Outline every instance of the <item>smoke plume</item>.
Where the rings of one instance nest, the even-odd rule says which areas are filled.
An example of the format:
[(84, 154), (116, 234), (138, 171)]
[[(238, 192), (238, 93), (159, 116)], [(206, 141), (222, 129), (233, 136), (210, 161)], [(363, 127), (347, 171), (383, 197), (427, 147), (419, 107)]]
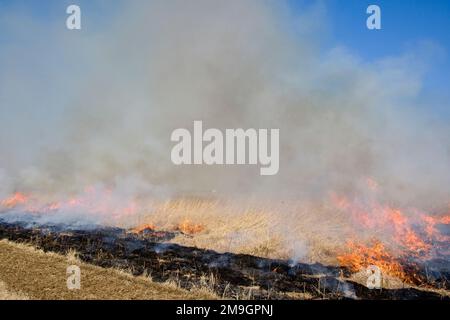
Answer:
[[(81, 2), (83, 25), (80, 31), (65, 30), (64, 5), (57, 19), (44, 20), (14, 7), (0, 14), (0, 28), (4, 35), (0, 44), (0, 194), (6, 195), (18, 190), (51, 195), (79, 193), (87, 186), (99, 184), (139, 196), (196, 195), (210, 194), (263, 197), (307, 199), (321, 198), (333, 191), (352, 193), (361, 192), (363, 178), (372, 177), (382, 186), (383, 197), (390, 201), (425, 206), (446, 205), (450, 196), (450, 131), (448, 123), (430, 117), (427, 111), (433, 108), (433, 99), (424, 107), (421, 101), (423, 76), (439, 48), (426, 42), (401, 55), (367, 63), (345, 47), (326, 49), (327, 13), (320, 5), (305, 6), (302, 15), (295, 16), (283, 1), (189, 1), (173, 0), (168, 1), (98, 2), (102, 18), (89, 11), (89, 3)], [(177, 128), (192, 128), (193, 120), (202, 120), (206, 128), (280, 128), (280, 170), (277, 176), (259, 176), (257, 166), (174, 166), (170, 159), (170, 133)]]

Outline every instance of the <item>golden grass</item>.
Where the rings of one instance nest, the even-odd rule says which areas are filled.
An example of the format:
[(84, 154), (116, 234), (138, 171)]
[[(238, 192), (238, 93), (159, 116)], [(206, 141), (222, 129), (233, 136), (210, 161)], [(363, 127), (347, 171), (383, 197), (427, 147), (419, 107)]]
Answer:
[(27, 296), (20, 292), (13, 292), (9, 290), (4, 282), (0, 281), (0, 300), (27, 300), (28, 298)]
[[(346, 240), (355, 234), (347, 213), (332, 206), (291, 202), (274, 203), (258, 201), (232, 201), (190, 198), (179, 199), (153, 203), (145, 207), (152, 208), (144, 213), (126, 217), (124, 221), (113, 221), (114, 225), (137, 230), (146, 225), (159, 230), (180, 230), (185, 232), (170, 240), (176, 243), (224, 252), (242, 253), (271, 258), (291, 259), (309, 263), (317, 262), (329, 265), (338, 265), (337, 253), (346, 247)], [(107, 270), (88, 265), (82, 268), (82, 291), (68, 291), (65, 285), (66, 276), (65, 271), (68, 264), (82, 264), (76, 259), (76, 255), (73, 251), (66, 257), (50, 254), (44, 254), (24, 246), (8, 243), (0, 242), (0, 280), (5, 281), (6, 289), (12, 294), (21, 292), (30, 298), (63, 299), (191, 299), (216, 297), (211, 286), (215, 279), (210, 279), (190, 292), (180, 289), (176, 280), (172, 280), (165, 284), (157, 284), (144, 277), (136, 278), (116, 270)], [(406, 285), (397, 279), (383, 278), (383, 288), (401, 288)], [(352, 280), (365, 285), (366, 281), (362, 273), (353, 275)], [(23, 280), (19, 275), (26, 272), (27, 268), (33, 271), (33, 279)], [(37, 284), (35, 291), (32, 282), (41, 276), (41, 272), (45, 272), (46, 279)], [(16, 260), (20, 262), (20, 273), (15, 270)], [(32, 253), (29, 258), (23, 253), (30, 249)], [(9, 252), (3, 246), (16, 248)], [(10, 282), (6, 280), (11, 275), (14, 280)], [(110, 276), (114, 280), (111, 284)]]
[[(176, 230), (178, 225), (184, 221), (188, 221), (193, 225), (202, 226), (201, 231), (194, 234), (180, 235), (171, 240), (178, 244), (214, 250), (220, 252), (228, 252), (248, 254), (270, 258), (291, 259), (297, 262), (313, 263), (317, 262), (327, 265), (340, 265), (337, 256), (348, 246), (347, 240), (355, 236), (355, 230), (348, 213), (332, 204), (322, 204), (291, 201), (284, 202), (256, 201), (249, 199), (241, 201), (234, 199), (231, 203), (224, 200), (193, 198), (179, 198), (160, 203), (154, 203), (146, 214), (138, 215), (135, 221), (127, 221), (133, 227), (147, 224), (153, 226), (157, 229)], [(386, 276), (383, 281), (383, 287), (392, 289), (409, 287), (399, 279)], [(361, 272), (351, 279), (364, 285), (367, 283)], [(363, 239), (371, 234), (366, 235), (362, 229), (362, 234), (357, 234)]]
[(332, 208), (311, 206), (294, 202), (276, 204), (258, 201), (232, 201), (189, 198), (182, 198), (154, 204), (148, 206), (152, 209), (143, 214), (137, 215), (132, 220), (128, 217), (126, 221), (118, 222), (121, 226), (134, 228), (140, 226), (150, 225), (159, 230), (180, 230), (179, 226), (187, 221), (192, 227), (197, 227), (198, 231), (191, 234), (187, 232), (183, 235), (177, 236), (172, 242), (195, 247), (211, 249), (221, 252), (229, 252), (249, 254), (265, 257), (288, 259), (292, 258), (308, 262), (318, 262), (336, 264), (336, 249), (343, 245), (343, 240), (348, 238), (350, 227), (346, 214)]
[[(3, 239), (0, 243), (0, 299), (68, 299), (72, 300), (85, 299), (141, 299), (145, 300), (158, 299), (212, 299), (216, 297), (207, 290), (200, 288), (198, 290), (188, 291), (180, 288), (176, 285), (152, 282), (149, 278), (133, 276), (124, 272), (112, 269), (106, 269), (80, 262), (76, 257), (75, 253), (71, 252), (66, 256), (53, 253), (45, 253), (30, 246), (10, 242)], [(81, 268), (81, 290), (68, 290), (66, 282), (67, 278), (66, 271), (67, 267), (74, 264)]]

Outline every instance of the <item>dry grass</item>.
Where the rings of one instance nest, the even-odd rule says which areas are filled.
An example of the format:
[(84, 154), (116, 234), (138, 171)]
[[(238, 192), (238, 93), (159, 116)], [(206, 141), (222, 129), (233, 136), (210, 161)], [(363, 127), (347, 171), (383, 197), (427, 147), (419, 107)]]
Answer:
[(296, 259), (309, 262), (336, 263), (336, 248), (343, 245), (343, 239), (347, 239), (350, 229), (347, 216), (342, 212), (333, 208), (312, 206), (293, 202), (278, 204), (247, 201), (233, 201), (233, 203), (217, 200), (190, 198), (183, 198), (154, 204), (147, 206), (153, 208), (144, 214), (138, 215), (132, 220), (123, 221), (120, 225), (127, 227), (150, 225), (157, 229), (174, 230), (180, 230), (179, 226), (188, 224), (199, 231), (178, 236), (171, 241), (184, 245), (211, 249), (221, 252), (228, 252), (241, 253), (273, 258)]
[(4, 282), (0, 281), (0, 300), (25, 300), (29, 299), (27, 296), (20, 292), (13, 292), (9, 290)]
[[(145, 277), (134, 277), (127, 273), (111, 269), (106, 269), (80, 262), (76, 257), (76, 252), (71, 252), (66, 256), (40, 251), (29, 246), (10, 242), (4, 240), (0, 242), (0, 299), (114, 299), (212, 299), (216, 297), (206, 290), (196, 290), (190, 291), (184, 290), (173, 284), (155, 283)], [(81, 268), (81, 290), (69, 290), (66, 283), (67, 279), (66, 270), (68, 266), (74, 264)]]
[[(435, 288), (428, 286), (418, 286), (406, 283), (400, 279), (392, 276), (386, 275), (382, 275), (381, 287), (385, 289), (397, 289), (412, 288), (432, 292), (439, 294), (443, 297), (450, 297), (450, 291), (448, 290)], [(365, 271), (361, 271), (352, 274), (349, 278), (344, 280), (350, 280), (365, 286), (367, 285), (368, 276)]]
[[(180, 230), (184, 232), (171, 241), (176, 243), (224, 252), (242, 253), (271, 258), (291, 259), (310, 263), (317, 262), (329, 265), (338, 265), (337, 253), (346, 247), (346, 240), (354, 236), (354, 229), (348, 214), (332, 205), (300, 203), (294, 201), (274, 203), (248, 200), (228, 202), (224, 200), (189, 198), (180, 198), (175, 200), (151, 203), (144, 207), (151, 208), (144, 213), (123, 217), (124, 221), (111, 221), (114, 225), (132, 229), (141, 226), (150, 226), (158, 230)], [(124, 298), (161, 299), (207, 297), (214, 295), (212, 288), (215, 279), (207, 279), (204, 284), (189, 293), (179, 289), (177, 281), (173, 280), (164, 285), (152, 283), (148, 278), (131, 278), (127, 275), (117, 271), (105, 270), (90, 266), (83, 272), (83, 276), (92, 271), (92, 276), (83, 280), (83, 294), (67, 290), (65, 286), (65, 269), (68, 263), (77, 264), (76, 253), (72, 252), (66, 257), (57, 257), (58, 267), (49, 267), (50, 262), (36, 260), (37, 265), (33, 265), (35, 258), (30, 258), (25, 261), (34, 272), (35, 277), (40, 277), (39, 268), (50, 273), (51, 283), (58, 281), (57, 286), (49, 291), (48, 298)], [(25, 259), (25, 255), (17, 253), (17, 257), (9, 257), (0, 247), (0, 280), (4, 279), (2, 271), (16, 272), (11, 266), (16, 264), (14, 259)], [(386, 278), (382, 285), (386, 288), (400, 288), (406, 285), (396, 279)], [(8, 282), (7, 287), (10, 292), (18, 292), (23, 289), (21, 285), (14, 286)], [(41, 283), (38, 297), (47, 297), (47, 288)], [(357, 273), (352, 280), (365, 284), (364, 277)], [(108, 277), (117, 278), (118, 284), (111, 286)], [(39, 253), (40, 259), (50, 259), (51, 255)], [(32, 291), (24, 290), (24, 294), (35, 297)], [(126, 289), (134, 286), (139, 286), (133, 293)], [(20, 270), (27, 270), (24, 265)]]
[[(223, 200), (192, 198), (181, 198), (160, 203), (153, 203), (150, 210), (145, 214), (138, 215), (134, 221), (125, 221), (133, 227), (148, 224), (157, 229), (176, 230), (180, 224), (188, 221), (193, 226), (202, 226), (197, 233), (177, 236), (171, 241), (179, 244), (215, 250), (219, 252), (228, 252), (249, 254), (263, 257), (287, 259), (309, 263), (317, 262), (327, 265), (340, 265), (337, 256), (348, 246), (347, 241), (355, 236), (355, 229), (347, 211), (341, 210), (334, 205), (326, 202), (322, 204), (291, 201), (285, 202), (253, 201), (249, 199), (239, 201), (235, 199), (231, 202)], [(386, 275), (383, 281), (383, 287), (393, 289), (407, 287), (405, 283), (397, 278)], [(353, 280), (365, 285), (367, 280), (361, 274), (354, 274)], [(357, 234), (361, 238), (375, 236), (361, 229), (361, 234)]]

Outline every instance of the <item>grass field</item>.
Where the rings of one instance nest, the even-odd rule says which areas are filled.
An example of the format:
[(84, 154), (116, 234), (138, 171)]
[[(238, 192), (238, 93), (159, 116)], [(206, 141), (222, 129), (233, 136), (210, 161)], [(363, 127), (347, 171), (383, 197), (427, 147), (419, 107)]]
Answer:
[[(28, 246), (3, 240), (0, 243), (0, 299), (69, 299), (73, 300), (84, 299), (141, 299), (145, 300), (158, 299), (215, 299), (214, 295), (204, 288), (188, 291), (179, 288), (173, 283), (156, 283), (145, 277), (134, 277), (122, 271), (102, 268), (80, 262), (72, 253), (66, 256), (50, 253), (46, 253)], [(69, 265), (78, 265), (81, 270), (81, 290), (68, 290), (66, 282), (67, 278), (66, 270)]]
[(239, 201), (231, 202), (224, 200), (213, 200), (190, 198), (183, 198), (160, 203), (156, 202), (147, 206), (152, 209), (143, 214), (127, 217), (122, 221), (115, 221), (121, 227), (152, 226), (157, 230), (182, 230), (184, 235), (177, 236), (172, 242), (183, 245), (214, 250), (220, 252), (230, 252), (247, 254), (270, 258), (292, 259), (304, 262), (318, 262), (333, 265), (337, 264), (336, 255), (337, 250), (343, 247), (352, 230), (348, 215), (344, 212), (325, 206), (310, 205), (306, 203), (289, 202), (274, 203), (259, 201)]

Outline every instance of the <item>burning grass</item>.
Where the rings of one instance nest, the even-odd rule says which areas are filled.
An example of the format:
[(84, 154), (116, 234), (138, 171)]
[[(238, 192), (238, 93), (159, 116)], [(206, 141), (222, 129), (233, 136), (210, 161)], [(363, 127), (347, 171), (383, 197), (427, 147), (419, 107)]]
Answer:
[[(211, 249), (221, 252), (231, 252), (256, 255), (265, 257), (289, 259), (293, 257), (306, 258), (310, 261), (318, 261), (316, 255), (324, 257), (324, 251), (313, 247), (311, 243), (322, 244), (323, 249), (329, 244), (329, 253), (336, 246), (337, 233), (346, 230), (343, 214), (338, 212), (328, 218), (329, 224), (323, 224), (323, 215), (327, 214), (324, 208), (320, 208), (321, 212), (312, 215), (309, 207), (298, 204), (281, 204), (276, 206), (265, 203), (251, 204), (244, 202), (230, 202), (221, 200), (182, 198), (152, 205), (152, 210), (136, 217), (131, 230), (141, 232), (149, 225), (159, 230), (181, 231), (172, 241), (184, 245)], [(285, 221), (290, 219), (290, 224), (286, 226)], [(319, 232), (320, 228), (327, 233)]]
[[(437, 229), (437, 225), (444, 225), (448, 228), (449, 216), (441, 215), (430, 216), (416, 209), (408, 209), (404, 210), (381, 204), (375, 201), (363, 202), (334, 196), (333, 200), (337, 207), (348, 213), (354, 224), (355, 231), (337, 258), (340, 264), (349, 268), (355, 272), (359, 272), (372, 265), (378, 266), (385, 275), (392, 276), (408, 283), (420, 284), (423, 280), (416, 275), (417, 264), (426, 263), (439, 255), (449, 263), (448, 248), (450, 241), (449, 236), (443, 234)], [(372, 237), (368, 242), (368, 237)]]
[(376, 265), (385, 274), (404, 280), (408, 280), (407, 276), (404, 271), (401, 265), (393, 255), (388, 252), (383, 243), (375, 240), (368, 246), (350, 241), (347, 245), (348, 252), (337, 257), (340, 265), (350, 268), (351, 271), (356, 273), (367, 268), (372, 265)]
[(192, 223), (189, 219), (185, 219), (178, 225), (176, 229), (186, 234), (193, 235), (202, 232), (205, 228), (202, 224), (198, 224)]
[[(140, 217), (144, 220), (158, 221), (160, 228), (175, 229), (168, 221), (189, 221), (190, 228), (177, 228), (183, 232), (174, 238), (172, 242), (225, 252), (235, 252), (273, 258), (291, 259), (295, 261), (316, 262), (347, 267), (353, 272), (358, 273), (373, 265), (378, 266), (386, 277), (396, 278), (407, 284), (423, 284), (424, 279), (416, 275), (417, 265), (431, 261), (435, 256), (444, 254), (449, 243), (448, 236), (440, 233), (438, 226), (448, 225), (448, 216), (440, 215), (431, 216), (419, 211), (406, 212), (400, 209), (377, 203), (360, 203), (342, 197), (337, 203), (335, 197), (330, 204), (321, 206), (288, 203), (277, 207), (264, 204), (251, 207), (221, 202), (181, 199), (158, 206), (147, 216)], [(202, 222), (197, 224), (190, 221)]]
[(21, 204), (25, 204), (28, 200), (28, 197), (25, 195), (19, 192), (16, 192), (11, 196), (7, 198), (0, 201), (0, 206), (2, 207), (9, 208), (13, 208)]
[[(80, 260), (104, 268), (126, 270), (125, 276), (133, 275), (140, 279), (156, 281), (171, 289), (183, 288), (200, 295), (211, 295), (233, 299), (284, 299), (291, 298), (338, 299), (342, 298), (383, 299), (441, 299), (449, 296), (446, 292), (408, 286), (402, 286), (388, 290), (371, 290), (364, 287), (364, 283), (350, 276), (349, 269), (318, 264), (293, 264), (289, 261), (262, 258), (248, 255), (227, 253), (221, 254), (213, 251), (164, 243), (153, 238), (149, 239), (120, 228), (101, 228), (89, 230), (81, 230), (65, 231), (61, 226), (28, 228), (20, 224), (12, 224), (0, 222), (0, 237), (7, 239), (31, 244), (43, 250), (65, 255), (67, 263), (81, 265)], [(446, 274), (440, 281), (450, 279), (450, 275)], [(133, 286), (125, 289), (135, 290)]]
[(415, 208), (401, 208), (378, 200), (379, 184), (373, 179), (367, 179), (367, 188), (370, 196), (363, 199), (334, 194), (320, 202), (290, 201), (234, 200), (195, 198), (181, 198), (162, 201), (137, 199), (132, 197), (118, 201), (112, 190), (87, 188), (81, 196), (50, 202), (39, 201), (39, 197), (18, 192), (0, 202), (0, 212), (9, 212), (13, 210), (52, 217), (74, 212), (84, 212), (88, 218), (94, 218), (104, 225), (119, 226), (144, 237), (148, 234), (155, 236), (155, 231), (168, 231), (171, 236), (166, 240), (183, 245), (209, 249), (221, 252), (230, 252), (312, 263), (316, 262), (347, 267), (356, 273), (371, 265), (376, 265), (387, 275), (396, 277), (406, 282), (420, 282), (414, 273), (414, 265), (426, 263), (436, 258), (446, 261), (447, 269), (450, 254), (448, 229), (450, 222), (450, 215), (423, 212)]

